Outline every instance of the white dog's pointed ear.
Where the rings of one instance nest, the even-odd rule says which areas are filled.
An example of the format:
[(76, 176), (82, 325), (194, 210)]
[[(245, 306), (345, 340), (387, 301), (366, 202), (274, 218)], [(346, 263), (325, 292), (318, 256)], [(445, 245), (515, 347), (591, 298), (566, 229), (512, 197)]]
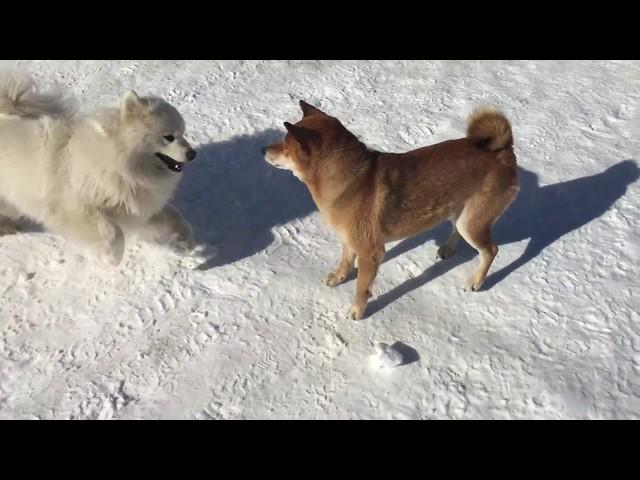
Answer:
[(108, 135), (107, 131), (104, 125), (97, 119), (93, 119), (90, 123), (90, 124), (100, 136), (106, 138)]
[(142, 101), (135, 91), (129, 90), (123, 97), (121, 109), (122, 117), (126, 118), (140, 111), (142, 106)]

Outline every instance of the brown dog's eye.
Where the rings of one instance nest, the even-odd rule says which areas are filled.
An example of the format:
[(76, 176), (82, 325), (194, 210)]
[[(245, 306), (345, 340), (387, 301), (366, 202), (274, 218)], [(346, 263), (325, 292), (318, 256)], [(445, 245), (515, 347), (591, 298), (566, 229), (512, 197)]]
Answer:
[(174, 141), (175, 139), (173, 135), (167, 135), (163, 137), (164, 139), (170, 143)]

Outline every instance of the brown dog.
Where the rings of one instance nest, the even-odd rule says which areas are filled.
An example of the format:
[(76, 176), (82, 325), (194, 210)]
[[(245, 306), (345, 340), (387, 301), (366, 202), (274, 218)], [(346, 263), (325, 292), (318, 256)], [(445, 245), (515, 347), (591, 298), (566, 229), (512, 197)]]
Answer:
[(357, 257), (358, 269), (356, 296), (349, 313), (352, 319), (362, 318), (370, 294), (370, 289), (385, 254), (385, 243), (414, 235), (433, 227), (447, 219), (453, 223), (453, 230), (447, 242), (438, 249), (438, 256), (443, 259), (453, 254), (459, 239), (463, 238), (480, 253), (480, 263), (465, 289), (475, 291), (480, 288), (498, 251), (491, 234), (492, 226), (515, 198), (519, 189), (510, 123), (501, 112), (490, 109), (479, 109), (470, 118), (466, 138), (448, 141), (400, 154), (371, 151), (336, 119), (301, 100), (302, 120), (295, 124), (284, 123), (288, 132), (283, 141), (261, 149), (267, 161), (274, 166), (289, 170), (306, 184), (323, 217), (339, 236), (343, 247), (341, 262), (336, 270), (328, 274), (324, 282), (331, 287), (340, 284), (351, 271)]

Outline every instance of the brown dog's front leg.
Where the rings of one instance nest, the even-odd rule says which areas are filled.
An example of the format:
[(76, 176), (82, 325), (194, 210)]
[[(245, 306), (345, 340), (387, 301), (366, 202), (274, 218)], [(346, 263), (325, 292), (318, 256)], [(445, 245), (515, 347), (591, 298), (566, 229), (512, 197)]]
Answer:
[(336, 286), (343, 282), (353, 269), (356, 256), (354, 250), (346, 244), (342, 244), (342, 255), (340, 263), (336, 270), (334, 272), (330, 272), (324, 279), (325, 284), (332, 287)]
[(353, 320), (358, 320), (362, 318), (369, 298), (371, 297), (371, 293), (370, 289), (377, 274), (378, 269), (384, 257), (384, 249), (367, 254), (357, 255), (358, 259), (358, 272), (356, 294), (354, 301), (349, 312), (349, 317)]

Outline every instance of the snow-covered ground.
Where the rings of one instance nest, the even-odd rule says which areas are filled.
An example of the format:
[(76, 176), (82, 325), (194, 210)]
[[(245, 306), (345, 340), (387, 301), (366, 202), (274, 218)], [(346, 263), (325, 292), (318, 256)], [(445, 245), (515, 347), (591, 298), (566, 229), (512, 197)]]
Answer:
[[(640, 186), (637, 162), (640, 158), (640, 62), (437, 62), (27, 61), (19, 63), (40, 79), (60, 82), (90, 105), (117, 101), (127, 88), (165, 96), (186, 116), (189, 138), (199, 146), (199, 157), (187, 170), (175, 201), (207, 248), (203, 256), (182, 257), (163, 247), (146, 244), (131, 245), (120, 268), (108, 268), (57, 236), (37, 232), (0, 237), (0, 418), (396, 418), (640, 418)], [(367, 317), (358, 323), (345, 319), (355, 286), (353, 280), (332, 290), (320, 281), (339, 259), (340, 247), (317, 213), (304, 186), (289, 173), (268, 167), (258, 149), (283, 134), (282, 121), (297, 121), (299, 98), (321, 106), (376, 149), (402, 151), (463, 135), (467, 113), (479, 102), (500, 106), (512, 121), (522, 184), (521, 194), (495, 229), (500, 251), (482, 292), (465, 294), (461, 287), (478, 259), (467, 245), (451, 259), (436, 262), (436, 244), (449, 234), (446, 226), (392, 246), (377, 278)], [(371, 359), (378, 341), (399, 348), (405, 364), (387, 369)]]

